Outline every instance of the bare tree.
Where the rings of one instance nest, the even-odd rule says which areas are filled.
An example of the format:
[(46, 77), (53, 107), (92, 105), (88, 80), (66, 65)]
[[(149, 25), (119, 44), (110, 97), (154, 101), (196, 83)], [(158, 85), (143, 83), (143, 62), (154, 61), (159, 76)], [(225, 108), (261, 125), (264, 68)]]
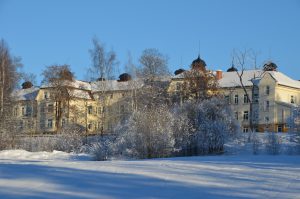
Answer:
[(91, 81), (95, 81), (93, 84), (94, 89), (96, 90), (95, 95), (98, 100), (99, 104), (99, 108), (101, 108), (100, 114), (98, 114), (101, 122), (100, 132), (103, 133), (105, 125), (109, 119), (111, 113), (107, 110), (110, 105), (110, 101), (112, 100), (113, 94), (110, 92), (113, 86), (112, 80), (114, 77), (117, 70), (118, 63), (117, 59), (116, 54), (113, 50), (109, 51), (106, 51), (104, 44), (100, 43), (97, 38), (93, 38), (92, 43), (93, 41), (93, 48), (89, 50), (90, 55), (92, 64), (88, 71)]
[(138, 68), (136, 64), (133, 61), (133, 60), (132, 56), (130, 52), (128, 52), (128, 60), (126, 64), (125, 65), (125, 72), (131, 75), (132, 79), (135, 79), (137, 76), (137, 72)]
[(19, 77), (18, 68), (21, 67), (20, 58), (14, 57), (10, 54), (9, 49), (7, 45), (3, 39), (0, 42), (0, 142), (2, 146), (4, 144), (8, 146), (13, 144), (16, 131), (17, 130), (11, 108), (13, 107), (14, 101), (12, 95), (12, 91), (17, 87)]
[(93, 47), (93, 48), (89, 50), (89, 51), (91, 58), (92, 64), (90, 68), (89, 67), (88, 72), (90, 76), (90, 80), (104, 80), (113, 79), (116, 68), (118, 66), (118, 62), (116, 58), (116, 53), (112, 50), (107, 52), (104, 46), (96, 37), (92, 39)]
[(33, 84), (31, 85), (36, 85), (37, 81), (36, 83), (36, 75), (32, 73), (30, 73), (22, 72), (20, 75), (21, 80), (25, 82), (30, 82)]
[(149, 49), (145, 49), (142, 54), (139, 60), (140, 64), (141, 64), (140, 75), (142, 77), (151, 81), (159, 77), (163, 77), (164, 76), (169, 75), (168, 64), (168, 57), (160, 53), (157, 49), (151, 48)]
[(51, 97), (55, 104), (55, 123), (56, 131), (59, 131), (61, 129), (61, 125), (63, 114), (65, 110), (69, 111), (69, 107), (70, 101), (72, 98), (68, 89), (70, 87), (69, 83), (73, 81), (74, 76), (70, 69), (68, 65), (51, 65), (53, 66), (48, 66), (42, 73), (44, 77), (43, 82), (44, 83), (46, 83), (48, 88), (50, 88), (51, 92), (50, 98)]
[[(253, 104), (255, 100), (254, 98), (255, 86), (253, 83), (251, 89), (252, 94), (251, 98), (248, 90), (247, 89), (247, 85), (246, 87), (243, 80), (244, 78), (244, 74), (245, 70), (249, 69), (253, 69), (257, 70), (258, 68), (257, 63), (257, 59), (258, 53), (254, 51), (251, 49), (247, 49), (242, 51), (238, 51), (234, 50), (232, 54), (232, 62), (239, 70), (236, 71), (237, 77), (238, 75), (240, 85), (244, 92), (247, 97), (250, 107), (249, 113), (250, 125), (249, 123), (251, 132), (255, 131), (254, 130), (254, 121), (256, 116), (255, 115), (253, 109)], [(256, 75), (258, 74), (254, 73), (253, 76), (252, 80), (257, 79), (255, 78), (260, 77), (264, 74), (262, 73), (257, 76)]]

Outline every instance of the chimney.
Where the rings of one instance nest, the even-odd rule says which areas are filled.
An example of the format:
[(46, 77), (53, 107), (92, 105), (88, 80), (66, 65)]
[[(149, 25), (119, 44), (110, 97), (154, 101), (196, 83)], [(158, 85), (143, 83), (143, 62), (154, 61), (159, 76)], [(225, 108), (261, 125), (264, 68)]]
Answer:
[(218, 80), (222, 79), (222, 70), (217, 70), (216, 73), (216, 79)]

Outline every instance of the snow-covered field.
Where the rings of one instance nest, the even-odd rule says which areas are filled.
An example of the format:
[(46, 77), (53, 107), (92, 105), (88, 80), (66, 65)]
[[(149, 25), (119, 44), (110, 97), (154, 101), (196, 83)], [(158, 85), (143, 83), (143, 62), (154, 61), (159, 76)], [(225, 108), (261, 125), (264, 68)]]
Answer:
[(44, 152), (32, 153), (20, 150), (0, 151), (0, 198), (108, 198), (231, 198), (300, 198), (300, 156), (267, 156), (263, 155), (259, 156), (250, 155), (242, 156), (210, 156), (130, 161), (111, 161), (101, 162), (89, 161), (88, 155), (73, 155), (55, 151), (51, 153)]

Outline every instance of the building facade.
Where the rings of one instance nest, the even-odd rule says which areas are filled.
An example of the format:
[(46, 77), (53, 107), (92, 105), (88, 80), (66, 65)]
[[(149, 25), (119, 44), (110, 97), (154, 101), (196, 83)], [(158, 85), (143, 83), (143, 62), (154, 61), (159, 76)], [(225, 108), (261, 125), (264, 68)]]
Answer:
[[(66, 90), (68, 95), (68, 99), (63, 106), (59, 108), (55, 99), (55, 88), (48, 85), (44, 85), (39, 88), (35, 87), (25, 88), (18, 90), (13, 93), (15, 100), (15, 104), (13, 108), (13, 112), (18, 130), (19, 133), (33, 134), (52, 133), (57, 132), (58, 125), (56, 124), (59, 122), (62, 129), (67, 125), (77, 125), (83, 127), (86, 131), (87, 134), (98, 134), (109, 133), (115, 125), (124, 122), (128, 115), (132, 111), (133, 105), (133, 97), (135, 90), (142, 86), (141, 81), (120, 81), (114, 80), (87, 82), (76, 80), (67, 83)], [(58, 111), (61, 111), (61, 117), (57, 117)]]
[[(226, 72), (220, 71), (211, 71), (215, 76), (219, 88), (218, 91), (228, 103), (232, 110), (235, 118), (237, 119), (243, 132), (248, 132), (251, 128), (256, 131), (261, 132), (267, 131), (274, 132), (286, 132), (288, 128), (287, 120), (291, 117), (294, 109), (300, 105), (300, 81), (294, 80), (279, 71), (273, 70), (246, 70), (242, 72), (232, 67)], [(182, 86), (186, 78), (184, 74), (186, 70), (180, 74), (174, 76), (171, 81), (168, 91), (179, 104), (186, 100), (182, 94), (184, 92)]]

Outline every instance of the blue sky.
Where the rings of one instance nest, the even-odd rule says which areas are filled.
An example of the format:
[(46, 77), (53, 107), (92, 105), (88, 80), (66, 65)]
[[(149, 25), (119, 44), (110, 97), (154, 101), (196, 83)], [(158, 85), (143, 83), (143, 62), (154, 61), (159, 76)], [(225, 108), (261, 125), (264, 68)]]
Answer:
[(233, 49), (246, 49), (251, 48), (259, 53), (257, 62), (261, 64), (271, 58), (278, 66), (280, 70), (295, 79), (300, 79), (300, 0), (180, 0), (92, 0), (46, 0), (42, 1), (38, 0), (0, 0), (0, 38), (5, 39), (14, 55), (21, 56), (25, 71), (37, 74), (38, 82), (42, 79), (40, 75), (45, 66), (56, 64), (69, 64), (78, 79), (84, 79), (87, 69), (91, 64), (88, 51), (92, 46), (91, 40), (95, 35), (105, 44), (107, 49), (114, 49), (120, 62), (119, 71), (123, 73), (123, 67), (128, 59), (128, 51), (136, 62), (145, 48), (157, 48), (161, 52), (169, 57), (169, 67), (172, 72), (179, 68), (188, 68), (190, 64), (198, 55), (200, 40), (201, 57), (206, 61), (208, 68), (226, 70), (231, 64), (231, 54)]

